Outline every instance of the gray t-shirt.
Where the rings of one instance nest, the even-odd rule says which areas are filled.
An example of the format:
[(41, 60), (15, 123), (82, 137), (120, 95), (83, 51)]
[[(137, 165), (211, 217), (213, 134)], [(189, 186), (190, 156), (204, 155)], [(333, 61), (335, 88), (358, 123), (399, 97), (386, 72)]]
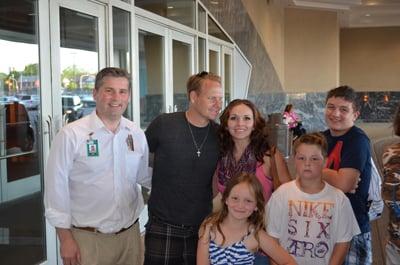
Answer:
[(219, 149), (217, 141), (217, 131), (218, 125), (212, 121), (209, 126), (201, 128), (190, 125), (195, 141), (199, 147), (207, 135), (207, 137), (201, 149), (201, 155), (197, 156), (197, 151), (184, 112), (164, 114), (157, 117), (149, 126), (145, 132), (149, 146), (150, 152), (154, 154), (154, 163), (151, 194), (148, 204), (150, 214), (168, 223), (181, 225), (196, 226), (200, 225), (203, 220), (211, 211), (212, 195), (212, 179), (216, 166), (219, 154)]

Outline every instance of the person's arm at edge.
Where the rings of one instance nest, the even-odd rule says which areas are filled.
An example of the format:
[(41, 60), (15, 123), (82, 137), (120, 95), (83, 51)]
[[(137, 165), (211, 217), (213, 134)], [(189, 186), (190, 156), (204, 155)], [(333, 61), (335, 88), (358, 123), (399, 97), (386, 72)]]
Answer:
[(215, 171), (212, 178), (212, 190), (213, 198), (215, 198), (217, 196), (218, 192), (218, 185), (217, 174), (217, 170), (215, 170)]
[(337, 171), (332, 169), (324, 168), (323, 171), (323, 179), (333, 186), (341, 190), (345, 193), (352, 191), (357, 187), (360, 175), (360, 173), (357, 169), (351, 168), (342, 168)]
[(280, 183), (285, 183), (290, 181), (293, 179), (288, 169), (287, 164), (281, 152), (276, 148), (276, 150), (274, 156), (276, 164), (276, 165)]
[(149, 157), (150, 157), (148, 145), (145, 135), (143, 134), (144, 147), (143, 154), (141, 161), (139, 165), (138, 174), (138, 178), (137, 183), (149, 189), (151, 189), (152, 174), (152, 167), (150, 167), (149, 162)]
[(73, 265), (80, 264), (81, 262), (81, 256), (80, 252), (79, 247), (74, 238), (70, 229), (60, 228), (56, 227), (57, 234), (60, 242), (60, 254), (62, 258), (63, 262), (64, 265)]
[(297, 264), (293, 257), (286, 252), (280, 245), (277, 239), (268, 235), (264, 230), (260, 230), (258, 234), (259, 237), (260, 247), (263, 251), (271, 257), (271, 262), (272, 264), (283, 265), (288, 265)]
[(350, 246), (350, 242), (340, 242), (336, 243), (333, 250), (329, 261), (329, 265), (339, 265), (343, 264), (344, 261)]
[(159, 134), (163, 132), (163, 121), (166, 119), (162, 118), (165, 116), (162, 114), (158, 116), (153, 120), (151, 122), (144, 132), (146, 137), (147, 143), (149, 148), (149, 152), (154, 154), (156, 151), (159, 141)]

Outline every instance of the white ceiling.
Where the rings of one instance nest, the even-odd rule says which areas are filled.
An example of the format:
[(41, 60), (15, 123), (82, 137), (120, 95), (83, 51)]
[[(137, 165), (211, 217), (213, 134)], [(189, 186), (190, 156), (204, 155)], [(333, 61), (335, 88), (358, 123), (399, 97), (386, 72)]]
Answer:
[(284, 0), (287, 7), (310, 8), (315, 9), (337, 11), (338, 13), (341, 27), (371, 27), (394, 26), (400, 26), (400, 0)]

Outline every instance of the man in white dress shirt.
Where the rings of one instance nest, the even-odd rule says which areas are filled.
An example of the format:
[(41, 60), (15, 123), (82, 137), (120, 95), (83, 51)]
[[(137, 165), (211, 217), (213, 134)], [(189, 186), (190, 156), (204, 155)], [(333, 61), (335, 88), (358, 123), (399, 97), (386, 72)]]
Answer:
[(151, 180), (148, 174), (148, 148), (146, 138), (142, 130), (138, 128), (130, 121), (122, 116), (127, 107), (130, 96), (130, 85), (128, 73), (124, 70), (116, 68), (105, 68), (97, 74), (93, 94), (96, 104), (96, 110), (89, 115), (65, 126), (57, 135), (52, 144), (45, 174), (45, 215), (50, 224), (56, 227), (57, 234), (60, 241), (60, 251), (64, 265), (113, 264), (139, 265), (140, 259), (140, 240), (138, 218), (144, 206), (139, 184), (149, 187)]

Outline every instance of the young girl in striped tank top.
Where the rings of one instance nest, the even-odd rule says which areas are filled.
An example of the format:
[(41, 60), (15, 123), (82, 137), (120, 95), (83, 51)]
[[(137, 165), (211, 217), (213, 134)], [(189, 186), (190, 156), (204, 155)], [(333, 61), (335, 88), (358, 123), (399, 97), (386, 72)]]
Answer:
[(275, 241), (265, 233), (264, 212), (264, 200), (262, 187), (255, 174), (241, 173), (240, 175), (231, 179), (228, 183), (222, 196), (222, 209), (212, 214), (206, 218), (200, 228), (197, 255), (197, 265), (252, 265), (254, 262), (254, 253), (260, 248), (279, 264), (296, 264), (293, 258)]

